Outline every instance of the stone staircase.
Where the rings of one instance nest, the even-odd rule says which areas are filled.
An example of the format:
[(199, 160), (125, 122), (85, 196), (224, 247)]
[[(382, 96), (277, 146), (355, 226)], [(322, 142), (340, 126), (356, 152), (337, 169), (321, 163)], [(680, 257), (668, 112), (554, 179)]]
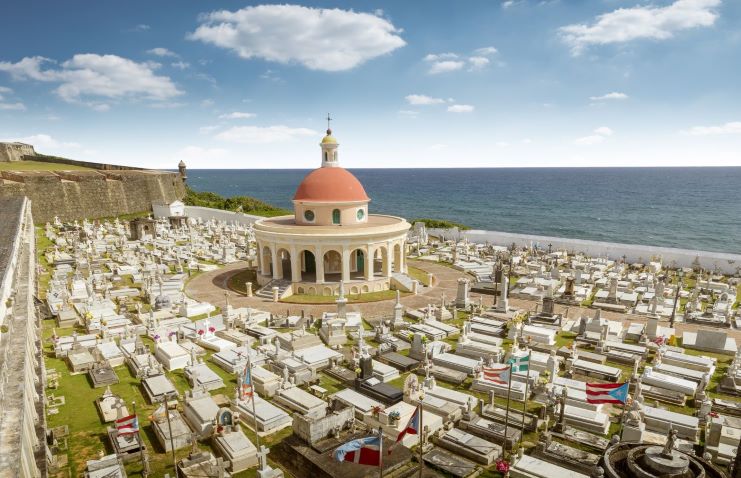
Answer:
[(283, 298), (286, 291), (291, 285), (291, 281), (285, 280), (272, 280), (256, 292), (255, 296), (268, 300), (273, 300), (273, 287), (279, 287), (278, 296), (279, 298)]
[(407, 275), (403, 273), (393, 273), (391, 277), (391, 283), (393, 287), (403, 292), (412, 292), (413, 288), (413, 280)]

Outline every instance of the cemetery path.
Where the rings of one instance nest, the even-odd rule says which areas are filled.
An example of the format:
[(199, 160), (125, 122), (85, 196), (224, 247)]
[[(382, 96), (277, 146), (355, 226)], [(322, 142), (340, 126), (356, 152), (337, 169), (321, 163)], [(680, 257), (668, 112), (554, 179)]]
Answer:
[[(434, 287), (422, 287), (418, 295), (408, 295), (401, 298), (402, 304), (407, 308), (419, 308), (432, 304), (439, 303), (443, 293), (448, 301), (455, 299), (457, 288), (457, 280), (462, 277), (469, 277), (464, 273), (439, 264), (422, 261), (408, 260), (408, 264), (435, 275)], [(201, 301), (207, 301), (215, 305), (224, 305), (224, 292), (228, 290), (227, 283), (229, 278), (245, 268), (246, 262), (238, 262), (210, 272), (199, 275), (187, 283), (185, 291), (188, 296)], [(307, 314), (319, 315), (325, 311), (333, 311), (337, 308), (334, 303), (321, 305), (277, 303), (258, 297), (247, 297), (231, 292), (229, 301), (233, 307), (254, 307), (274, 313), (284, 314), (288, 311), (299, 316), (302, 310)], [(364, 319), (372, 321), (392, 317), (395, 299), (364, 303), (348, 304), (348, 310), (361, 312)], [(477, 303), (479, 295), (471, 293), (470, 297)], [(484, 297), (484, 301), (491, 303), (491, 298)]]
[[(417, 268), (434, 274), (436, 281), (434, 287), (424, 287), (417, 296), (410, 295), (400, 298), (404, 307), (414, 309), (424, 307), (430, 304), (439, 304), (444, 293), (447, 301), (455, 300), (457, 289), (457, 280), (462, 277), (472, 278), (465, 273), (437, 263), (409, 259), (407, 263)], [(246, 262), (238, 262), (210, 272), (199, 275), (187, 283), (185, 291), (187, 295), (200, 301), (206, 301), (216, 305), (225, 305), (224, 292), (229, 290), (227, 284), (228, 278), (246, 268)], [(230, 304), (234, 307), (252, 307), (282, 315), (286, 313), (301, 315), (301, 311), (317, 316), (326, 311), (335, 311), (335, 304), (320, 305), (277, 303), (257, 297), (248, 297), (230, 292)], [(393, 314), (394, 299), (360, 304), (348, 304), (348, 310), (361, 312), (364, 318), (373, 324), (382, 319), (389, 319)], [(556, 312), (575, 320), (582, 316), (593, 316), (596, 310), (578, 306), (567, 306), (556, 304)], [(645, 323), (647, 319), (640, 316), (607, 311), (602, 310), (601, 317), (611, 320), (617, 320), (623, 322), (627, 328), (632, 323)], [(510, 298), (509, 303), (513, 307), (531, 311), (535, 309), (537, 302), (532, 300)], [(696, 324), (675, 323), (676, 336), (680, 338), (684, 331), (696, 331), (701, 327)], [(478, 304), (481, 296), (485, 306), (492, 306), (493, 296), (470, 293), (472, 303)], [(729, 329), (719, 329), (727, 332), (729, 337), (741, 339), (741, 330)], [(660, 320), (661, 325), (668, 325), (668, 321)]]

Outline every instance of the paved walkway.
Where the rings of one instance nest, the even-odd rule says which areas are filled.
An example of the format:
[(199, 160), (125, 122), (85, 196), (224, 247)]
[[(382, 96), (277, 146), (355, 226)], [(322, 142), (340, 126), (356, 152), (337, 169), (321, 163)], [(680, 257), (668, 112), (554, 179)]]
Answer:
[[(418, 295), (409, 295), (402, 297), (401, 302), (407, 308), (420, 308), (432, 303), (439, 304), (443, 293), (448, 301), (454, 300), (457, 292), (457, 280), (462, 277), (467, 277), (465, 273), (438, 264), (409, 260), (408, 264), (431, 273), (435, 276), (435, 282), (433, 287), (423, 287)], [(238, 262), (217, 270), (202, 274), (190, 281), (186, 286), (186, 295), (201, 301), (207, 301), (216, 305), (225, 305), (224, 291), (229, 290), (226, 284), (229, 278), (245, 268), (246, 263)], [(257, 297), (248, 297), (240, 295), (232, 291), (230, 295), (230, 304), (235, 307), (252, 307), (276, 313), (283, 314), (289, 311), (298, 315), (303, 311), (307, 314), (319, 315), (323, 312), (337, 310), (334, 304), (315, 305), (279, 303)], [(393, 313), (394, 299), (380, 301), (347, 305), (348, 310), (361, 312), (364, 318), (390, 317)], [(478, 298), (478, 294), (472, 294), (472, 297)]]
[[(436, 279), (434, 287), (424, 287), (417, 296), (409, 295), (402, 297), (401, 302), (405, 307), (414, 309), (424, 307), (429, 304), (440, 304), (443, 293), (449, 302), (455, 300), (457, 289), (457, 280), (462, 277), (472, 278), (466, 274), (446, 266), (435, 263), (409, 259), (408, 264), (425, 271), (433, 273)], [(190, 281), (186, 286), (186, 295), (201, 301), (207, 301), (215, 305), (225, 305), (224, 292), (228, 290), (227, 284), (228, 278), (246, 268), (246, 263), (238, 262), (199, 276)], [(335, 304), (317, 305), (278, 303), (256, 297), (249, 298), (230, 291), (230, 304), (235, 307), (252, 307), (279, 314), (291, 313), (300, 316), (301, 311), (318, 316), (323, 312), (336, 310)], [(392, 317), (395, 300), (386, 300), (375, 302), (348, 305), (348, 310), (361, 311), (364, 319), (369, 320)], [(583, 307), (556, 305), (556, 313), (567, 314), (569, 318), (576, 319), (583, 315), (593, 316), (596, 310)], [(646, 319), (639, 316), (606, 311), (603, 310), (601, 316), (611, 320), (621, 320), (627, 328), (630, 323), (645, 323)], [(510, 306), (531, 311), (536, 308), (536, 301), (510, 298)], [(700, 326), (693, 324), (678, 324), (674, 324), (679, 338), (685, 330), (696, 331)], [(741, 344), (741, 331), (730, 329), (718, 329), (725, 331)], [(483, 304), (490, 307), (493, 303), (493, 296), (483, 295)], [(470, 293), (473, 303), (478, 303), (480, 294)], [(668, 320), (661, 320), (661, 325), (668, 326)]]

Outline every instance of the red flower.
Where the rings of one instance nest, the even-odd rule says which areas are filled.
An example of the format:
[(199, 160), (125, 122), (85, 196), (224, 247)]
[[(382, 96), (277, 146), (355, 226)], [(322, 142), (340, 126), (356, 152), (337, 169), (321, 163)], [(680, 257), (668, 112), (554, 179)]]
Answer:
[(212, 326), (208, 328), (209, 332), (214, 333), (216, 331), (215, 327)]
[(202, 329), (200, 329), (197, 331), (198, 335), (202, 335), (206, 332)]
[(509, 463), (506, 461), (501, 459), (497, 459), (496, 462), (496, 469), (498, 472), (505, 473), (509, 471), (510, 467)]

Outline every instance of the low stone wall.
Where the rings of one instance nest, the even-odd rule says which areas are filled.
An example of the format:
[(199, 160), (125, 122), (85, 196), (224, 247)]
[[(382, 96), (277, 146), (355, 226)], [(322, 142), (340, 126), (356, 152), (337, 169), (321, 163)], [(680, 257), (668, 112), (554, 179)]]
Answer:
[(185, 206), (185, 216), (189, 218), (199, 218), (204, 221), (208, 221), (213, 220), (244, 225), (249, 225), (260, 219), (263, 219), (264, 217), (211, 208), (196, 206)]
[(741, 266), (741, 255), (735, 254), (654, 246), (614, 243), (544, 236), (511, 233), (495, 231), (473, 230), (460, 231), (454, 230), (432, 229), (428, 232), (434, 236), (448, 239), (465, 238), (474, 243), (488, 243), (501, 246), (510, 246), (513, 242), (518, 246), (531, 247), (537, 245), (538, 248), (547, 250), (549, 243), (554, 250), (566, 250), (570, 252), (582, 252), (589, 255), (607, 257), (614, 260), (621, 260), (624, 255), (629, 262), (646, 262), (653, 257), (660, 257), (666, 266), (691, 267), (698, 262), (703, 268), (712, 270), (716, 268), (727, 274), (736, 274)]
[(51, 222), (55, 216), (67, 221), (114, 216), (151, 211), (153, 202), (159, 201), (167, 203), (183, 198), (185, 194), (185, 187), (178, 173), (161, 171), (121, 169), (117, 170), (49, 171), (0, 171), (0, 197), (10, 197), (25, 196), (32, 200), (33, 219), (39, 223)]

